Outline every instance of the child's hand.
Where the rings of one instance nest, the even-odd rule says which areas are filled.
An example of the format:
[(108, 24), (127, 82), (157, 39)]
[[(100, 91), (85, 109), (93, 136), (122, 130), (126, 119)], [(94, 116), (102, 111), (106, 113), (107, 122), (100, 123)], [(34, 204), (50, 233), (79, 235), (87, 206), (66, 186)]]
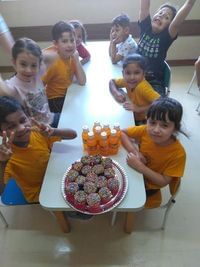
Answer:
[(139, 154), (135, 155), (134, 153), (130, 152), (127, 156), (126, 160), (128, 165), (137, 171), (141, 173), (143, 173), (143, 170), (144, 164), (139, 156)]
[(77, 50), (75, 50), (72, 56), (76, 61), (78, 60), (79, 62), (79, 54)]
[(11, 132), (10, 136), (8, 138), (6, 131), (3, 131), (2, 142), (0, 145), (0, 161), (3, 162), (9, 160), (9, 159), (12, 154), (12, 152), (11, 145), (14, 139), (14, 132)]
[(126, 101), (123, 105), (124, 108), (129, 111), (134, 111), (134, 104), (132, 102)]
[(36, 127), (37, 125), (37, 127), (42, 134), (48, 137), (52, 136), (54, 132), (54, 128), (53, 128), (49, 125), (48, 124), (40, 123), (33, 118), (31, 118), (31, 120)]
[(116, 101), (120, 103), (124, 103), (126, 99), (126, 98), (125, 94), (122, 93), (118, 91), (118, 92), (115, 93), (114, 97)]

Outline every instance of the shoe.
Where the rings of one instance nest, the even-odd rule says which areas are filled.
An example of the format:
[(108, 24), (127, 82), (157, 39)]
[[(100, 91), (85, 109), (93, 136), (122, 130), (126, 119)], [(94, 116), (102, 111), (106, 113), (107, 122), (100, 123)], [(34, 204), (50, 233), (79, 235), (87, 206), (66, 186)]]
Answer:
[(73, 212), (69, 211), (70, 212), (66, 212), (67, 217), (73, 218), (73, 219), (88, 220), (93, 218), (93, 215), (85, 214), (84, 214), (80, 212), (75, 212), (77, 211)]

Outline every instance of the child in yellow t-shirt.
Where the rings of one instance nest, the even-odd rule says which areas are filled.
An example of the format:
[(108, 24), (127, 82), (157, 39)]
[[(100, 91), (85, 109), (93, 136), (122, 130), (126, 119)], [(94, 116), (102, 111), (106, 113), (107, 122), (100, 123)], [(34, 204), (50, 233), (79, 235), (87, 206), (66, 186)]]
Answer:
[[(182, 107), (180, 103), (174, 99), (166, 97), (165, 98), (161, 98), (153, 102), (147, 113), (147, 125), (130, 127), (122, 131), (122, 144), (128, 152), (127, 159), (127, 164), (134, 169), (142, 174), (143, 174), (145, 183), (147, 197), (147, 201), (146, 205), (147, 207), (151, 206), (151, 199), (156, 193), (160, 198), (160, 188), (161, 188), (175, 181), (179, 182), (179, 180), (183, 175), (185, 166), (186, 156), (184, 148), (176, 137), (178, 132), (182, 132), (181, 129)], [(131, 137), (138, 142), (139, 150), (132, 144)]]
[(61, 129), (53, 128), (47, 125), (33, 121), (37, 124), (38, 131), (31, 131), (31, 122), (24, 112), (23, 108), (17, 100), (11, 97), (4, 96), (0, 98), (0, 134), (2, 137), (2, 142), (0, 145), (0, 161), (3, 173), (4, 184), (5, 182), (6, 184), (10, 177), (14, 178), (21, 189), (28, 203), (29, 202), (38, 202), (40, 189), (43, 181), (43, 179), (48, 162), (53, 142), (63, 139), (74, 139), (77, 135), (75, 131), (71, 129)]
[(54, 43), (58, 56), (55, 60), (49, 67), (46, 73), (43, 77), (43, 81), (46, 86), (46, 91), (49, 102), (49, 105), (51, 112), (61, 112), (67, 90), (73, 80), (74, 75), (79, 85), (84, 85), (86, 81), (86, 76), (80, 61), (79, 58), (79, 54), (76, 48), (76, 40), (74, 27), (69, 23), (63, 22), (65, 21), (60, 21), (53, 26), (52, 33)]
[[(152, 102), (160, 97), (160, 96), (145, 79), (145, 74), (146, 62), (143, 56), (136, 54), (133, 55), (126, 58), (123, 64), (123, 69), (122, 73), (124, 78), (118, 79), (114, 79), (110, 80), (109, 85), (110, 91), (114, 97), (119, 103), (123, 103), (123, 106), (126, 110), (133, 111), (135, 120), (135, 125), (138, 125), (146, 123), (146, 113), (148, 109)], [(127, 93), (128, 97), (127, 101), (125, 95), (121, 88), (126, 88)]]

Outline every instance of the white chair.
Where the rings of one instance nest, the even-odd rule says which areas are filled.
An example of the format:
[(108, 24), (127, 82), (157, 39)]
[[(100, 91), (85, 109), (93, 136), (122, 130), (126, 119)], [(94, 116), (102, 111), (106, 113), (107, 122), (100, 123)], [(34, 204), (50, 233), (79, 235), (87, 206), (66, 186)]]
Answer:
[[(164, 230), (166, 225), (166, 223), (168, 216), (169, 212), (175, 203), (176, 201), (175, 199), (177, 195), (180, 190), (180, 188), (181, 180), (179, 179), (180, 180), (173, 181), (169, 184), (168, 188), (169, 188), (170, 197), (168, 199), (164, 204), (160, 204), (159, 199), (158, 201), (154, 203), (155, 207), (153, 206), (149, 208), (148, 206), (147, 209), (154, 208), (164, 209), (165, 211), (161, 226), (161, 229)], [(111, 222), (111, 226), (114, 226), (116, 218), (117, 212), (114, 211), (112, 217)], [(128, 217), (128, 214), (131, 214), (131, 212), (128, 212), (127, 215)], [(160, 197), (161, 195), (161, 191), (159, 191), (160, 193)], [(161, 199), (160, 200), (161, 202)]]
[(196, 79), (196, 72), (195, 70), (192, 78), (188, 87), (187, 93), (190, 93), (191, 89), (195, 79)]

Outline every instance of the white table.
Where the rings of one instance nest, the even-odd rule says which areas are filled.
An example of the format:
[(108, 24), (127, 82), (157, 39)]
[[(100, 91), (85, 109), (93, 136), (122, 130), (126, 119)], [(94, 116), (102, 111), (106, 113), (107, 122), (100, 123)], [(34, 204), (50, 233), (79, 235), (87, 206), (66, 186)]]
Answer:
[[(82, 130), (82, 126), (87, 124), (91, 129), (95, 120), (104, 123), (109, 123), (112, 127), (115, 122), (120, 122), (121, 129), (134, 124), (132, 112), (127, 111), (119, 104), (114, 100), (109, 91), (108, 83), (110, 78), (121, 77), (121, 66), (112, 64), (108, 55), (108, 42), (92, 42), (87, 45), (92, 55), (91, 61), (84, 66), (87, 77), (87, 82), (85, 86), (80, 86), (76, 84), (72, 84), (68, 90), (61, 116), (59, 124), (59, 128), (68, 127), (76, 130), (78, 134), (77, 138), (73, 140), (69, 140), (55, 143), (52, 150), (42, 187), (39, 200), (41, 205), (46, 209), (54, 211), (60, 223), (62, 228), (65, 232), (69, 232), (69, 225), (67, 225), (61, 211), (69, 211), (71, 209), (65, 201), (61, 193), (61, 184), (62, 178), (67, 168), (75, 161), (83, 155), (82, 141), (81, 136)], [(128, 178), (128, 190), (124, 199), (115, 210), (123, 212), (132, 211), (136, 211), (142, 208), (145, 202), (146, 198), (143, 179), (142, 175), (135, 171), (126, 164), (126, 158), (127, 152), (121, 146), (119, 153), (111, 158), (118, 162), (124, 169)], [(132, 220), (130, 212), (128, 215), (125, 226), (127, 232), (130, 232)]]

